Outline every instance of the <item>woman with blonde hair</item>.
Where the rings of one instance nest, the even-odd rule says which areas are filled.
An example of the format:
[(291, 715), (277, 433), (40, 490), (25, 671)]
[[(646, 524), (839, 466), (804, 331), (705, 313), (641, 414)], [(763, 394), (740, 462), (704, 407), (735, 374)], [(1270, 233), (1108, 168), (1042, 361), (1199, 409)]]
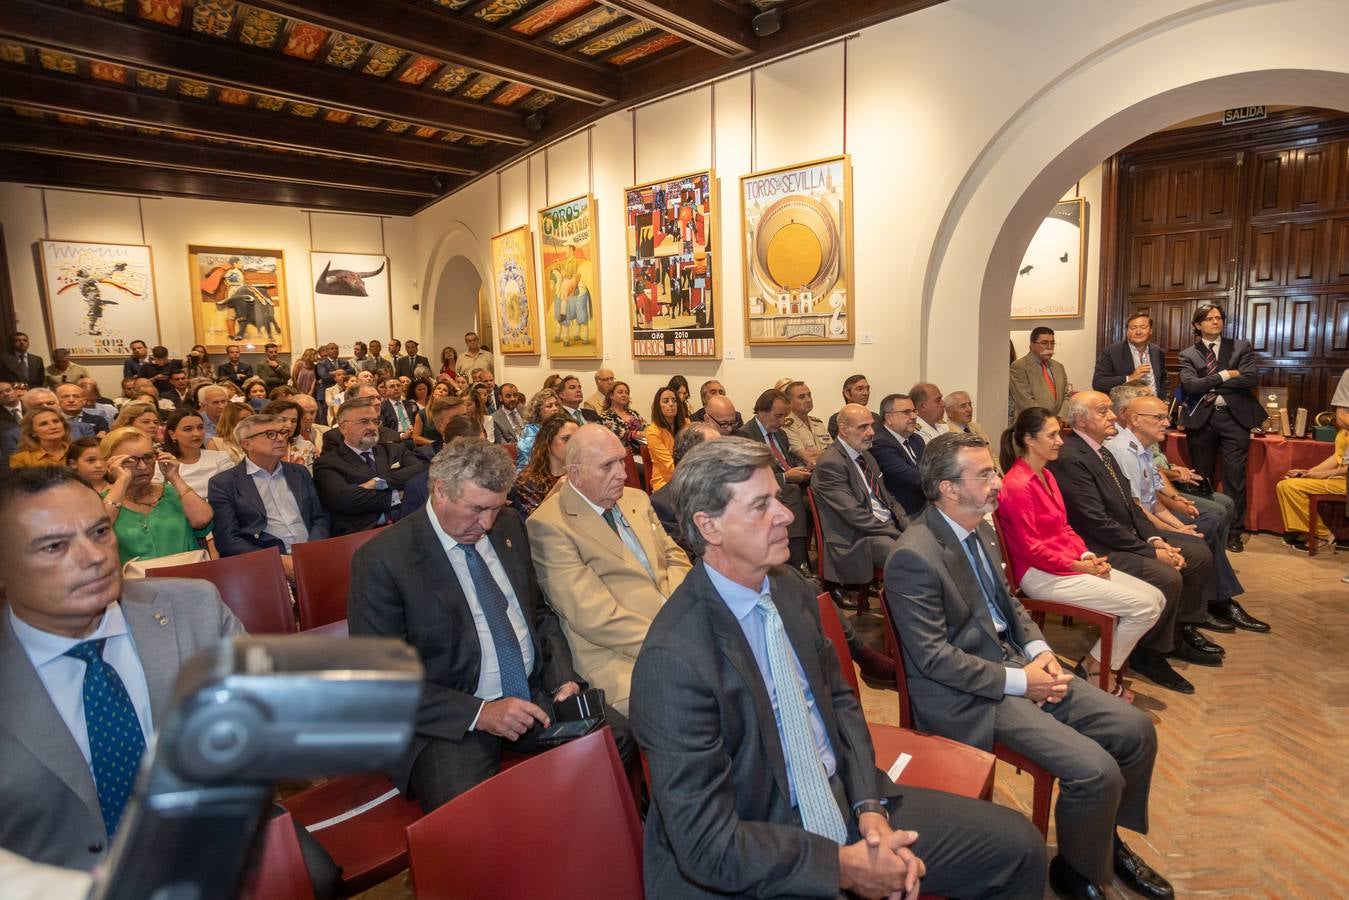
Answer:
[(517, 440), (517, 470), (523, 470), (531, 458), (531, 452), (542, 422), (561, 411), (562, 407), (560, 400), (554, 390), (546, 388), (532, 395), (526, 407), (524, 418), (525, 423)]
[(111, 430), (127, 427), (133, 427), (145, 434), (153, 443), (158, 444), (162, 441), (162, 421), (158, 407), (150, 403), (133, 402), (125, 405), (112, 424)]
[(229, 455), (232, 463), (236, 464), (244, 459), (245, 453), (233, 435), (235, 427), (240, 421), (253, 413), (252, 408), (246, 404), (227, 401), (216, 425), (216, 436), (211, 439), (207, 446), (209, 449), (223, 451)]
[[(209, 535), (213, 514), (211, 506), (184, 481), (178, 461), (167, 453), (156, 451), (149, 438), (135, 427), (113, 429), (101, 442), (100, 451), (109, 464), (110, 474), (121, 468), (124, 474), (117, 474), (111, 487), (103, 492), (105, 508), (118, 539), (120, 560), (123, 565), (133, 559), (150, 559), (201, 549), (199, 540)], [(158, 470), (164, 482), (155, 484), (153, 477)]]
[(12, 469), (46, 466), (63, 466), (67, 463), (65, 457), (70, 441), (70, 428), (63, 416), (57, 411), (49, 407), (38, 407), (26, 413), (20, 423), (20, 436), (18, 450), (10, 456), (9, 465)]

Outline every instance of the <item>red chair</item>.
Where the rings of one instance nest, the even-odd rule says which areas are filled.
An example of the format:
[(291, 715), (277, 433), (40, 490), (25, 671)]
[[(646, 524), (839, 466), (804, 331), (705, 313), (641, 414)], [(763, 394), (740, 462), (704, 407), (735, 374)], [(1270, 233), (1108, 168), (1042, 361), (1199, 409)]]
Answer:
[[(822, 524), (813, 492), (808, 486), (804, 492), (812, 520), (816, 555), (817, 577), (822, 586), (826, 583), (824, 567), (824, 541)], [(874, 570), (872, 582), (858, 588), (857, 609), (860, 614), (870, 609), (870, 596), (874, 585), (879, 605), (883, 605), (883, 570), (878, 568)]]
[(347, 604), (351, 573), (351, 561), (355, 551), (378, 533), (378, 529), (370, 529), (338, 537), (294, 544), (292, 554), (300, 628), (306, 630), (347, 618)]
[(648, 447), (644, 443), (640, 445), (640, 451), (642, 462), (642, 488), (649, 494), (653, 492), (651, 481), (652, 473), (653, 469), (652, 460)]
[(506, 444), (499, 445), (508, 451), (511, 460), (513, 463), (516, 459), (518, 451), (518, 445), (515, 443), (510, 443)]
[(547, 897), (551, 900), (591, 900), (595, 898), (638, 900), (643, 896), (641, 831), (632, 795), (608, 727), (535, 756), (483, 782), (408, 827), (413, 892), (420, 898)]
[(636, 465), (635, 461), (631, 453), (625, 455), (625, 469), (626, 475), (625, 486), (645, 490), (646, 487)]
[(1306, 541), (1308, 556), (1315, 556), (1321, 541), (1319, 533), (1322, 522), (1332, 532), (1332, 542), (1349, 537), (1349, 515), (1346, 515), (1346, 496), (1342, 493), (1326, 493), (1309, 496), (1309, 524)]
[(404, 797), (385, 776), (377, 774), (363, 774), (332, 779), (279, 802), (304, 826), (342, 869), (343, 886), (349, 896), (368, 889), (387, 880), (405, 869), (408, 864), (406, 828), (423, 817), (420, 806)]
[(208, 580), (216, 586), (226, 606), (230, 608), (250, 634), (287, 634), (296, 632), (296, 623), (289, 590), (279, 551), (274, 547), (233, 556), (186, 565), (152, 569), (146, 574), (151, 577), (174, 577)]
[(313, 900), (314, 896), (311, 881), (299, 845), (291, 814), (283, 814), (269, 820), (264, 827), (261, 850), (254, 869), (241, 894), (245, 900)]
[(348, 621), (344, 618), (338, 621), (314, 627), (303, 632), (308, 635), (330, 637), (345, 638), (349, 636)]
[[(1024, 771), (1033, 778), (1032, 822), (1042, 834), (1047, 837), (1052, 794), (1055, 777), (1047, 770), (995, 740), (992, 750), (994, 756), (1014, 766), (1018, 772)], [(897, 649), (894, 656), (901, 727), (912, 727), (912, 717), (910, 700), (907, 688), (907, 676), (902, 650), (902, 640), (886, 606), (882, 603), (882, 611), (887, 631), (892, 635), (893, 644)]]
[[(995, 762), (992, 754), (940, 736), (922, 734), (905, 727), (868, 723), (878, 766), (887, 771), (902, 752), (912, 757), (900, 776), (900, 783), (980, 799), (991, 799)], [(844, 635), (840, 618), (829, 595), (824, 592), (816, 597), (824, 633), (834, 647), (842, 673), (855, 694), (860, 697), (860, 688)]]

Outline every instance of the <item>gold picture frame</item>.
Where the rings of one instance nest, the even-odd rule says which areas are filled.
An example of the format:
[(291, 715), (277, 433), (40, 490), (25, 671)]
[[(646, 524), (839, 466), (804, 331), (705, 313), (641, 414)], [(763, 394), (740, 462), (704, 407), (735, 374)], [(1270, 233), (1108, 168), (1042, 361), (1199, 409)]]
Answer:
[(498, 324), (496, 336), (496, 351), (503, 355), (539, 355), (539, 308), (535, 284), (533, 236), (528, 225), (522, 225), (493, 236), (490, 241), (492, 298)]

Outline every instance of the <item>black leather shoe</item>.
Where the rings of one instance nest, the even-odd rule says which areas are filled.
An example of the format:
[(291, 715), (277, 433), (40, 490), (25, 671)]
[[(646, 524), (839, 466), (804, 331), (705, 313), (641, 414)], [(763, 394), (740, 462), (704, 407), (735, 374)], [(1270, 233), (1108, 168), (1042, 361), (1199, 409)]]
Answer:
[(1199, 623), (1197, 627), (1207, 630), (1222, 633), (1234, 633), (1237, 627), (1232, 623), (1220, 620), (1213, 615), (1212, 608), (1206, 615), (1205, 622)]
[(1225, 656), (1225, 649), (1215, 642), (1211, 641), (1200, 631), (1198, 625), (1182, 625), (1181, 643), (1208, 654), (1212, 654), (1221, 657)]
[(1153, 869), (1120, 840), (1116, 839), (1114, 850), (1114, 870), (1119, 879), (1133, 891), (1146, 897), (1167, 900), (1174, 897), (1174, 890), (1168, 881)]
[(1244, 551), (1244, 546), (1240, 535), (1229, 534), (1226, 545), (1227, 552), (1236, 553), (1240, 553)]
[(835, 605), (841, 610), (847, 610), (852, 611), (857, 610), (858, 605), (854, 596), (850, 598), (844, 590), (838, 587), (834, 587), (828, 591)]
[(856, 660), (863, 679), (868, 685), (874, 688), (895, 688), (897, 684), (894, 661), (867, 646), (863, 651), (861, 658)]
[(1223, 659), (1220, 655), (1202, 650), (1181, 641), (1171, 655), (1172, 658), (1184, 660), (1193, 664), (1210, 667), (1220, 667), (1223, 663)]
[(1107, 896), (1103, 889), (1076, 871), (1057, 854), (1050, 863), (1049, 872), (1049, 879), (1051, 887), (1057, 896), (1069, 900), (1104, 900)]
[(1227, 623), (1231, 626), (1255, 632), (1268, 633), (1271, 629), (1270, 625), (1249, 615), (1234, 598), (1210, 607), (1209, 618), (1214, 619)]
[(1157, 686), (1183, 694), (1195, 694), (1195, 688), (1190, 682), (1174, 670), (1166, 659), (1159, 654), (1148, 652), (1140, 652), (1136, 650), (1129, 658), (1130, 673), (1145, 678)]

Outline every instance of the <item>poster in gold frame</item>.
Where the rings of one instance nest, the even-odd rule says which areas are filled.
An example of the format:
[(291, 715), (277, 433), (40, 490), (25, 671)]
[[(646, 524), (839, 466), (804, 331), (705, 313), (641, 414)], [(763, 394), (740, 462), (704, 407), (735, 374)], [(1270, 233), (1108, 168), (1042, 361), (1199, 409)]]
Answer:
[(747, 174), (740, 179), (745, 330), (748, 345), (849, 345), (855, 343), (851, 165), (848, 154)]
[(535, 355), (539, 354), (538, 309), (534, 276), (534, 254), (531, 231), (526, 224), (491, 237), (491, 279), (498, 324), (496, 351), (504, 355)]
[(601, 359), (601, 312), (599, 286), (599, 254), (594, 195), (586, 194), (538, 211), (540, 231), (540, 278), (542, 287), (544, 338), (551, 359)]
[(213, 354), (222, 353), (229, 344), (239, 344), (245, 352), (261, 352), (266, 343), (276, 343), (281, 354), (291, 352), (291, 342), (283, 252), (279, 250), (252, 249), (191, 245), (187, 250), (195, 340)]

